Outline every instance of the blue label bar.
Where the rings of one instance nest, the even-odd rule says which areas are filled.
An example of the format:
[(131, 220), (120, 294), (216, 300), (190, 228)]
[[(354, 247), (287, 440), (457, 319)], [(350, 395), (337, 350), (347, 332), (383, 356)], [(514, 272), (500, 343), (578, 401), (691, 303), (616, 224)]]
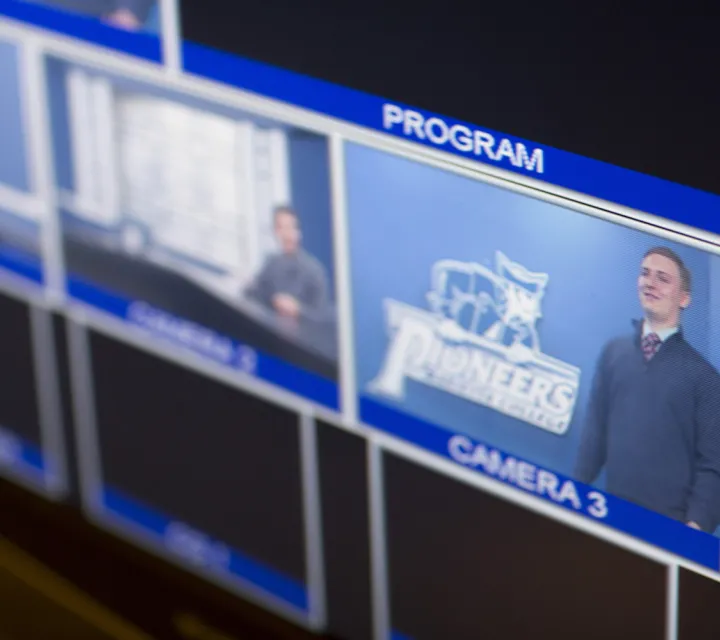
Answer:
[(40, 285), (44, 284), (44, 275), (42, 262), (37, 255), (12, 247), (5, 245), (0, 245), (0, 268), (1, 268), (20, 276), (27, 280)]
[[(339, 391), (337, 383), (265, 354), (259, 353), (249, 345), (245, 345), (155, 308), (141, 301), (132, 301), (71, 275), (67, 280), (68, 293), (74, 298), (98, 308), (144, 329), (171, 340), (203, 356), (230, 367), (253, 375), (335, 410), (339, 410)], [(162, 319), (164, 325), (177, 323), (185, 325), (184, 335), (192, 328), (203, 335), (203, 345), (180, 340), (178, 336), (155, 330), (145, 322), (139, 321), (141, 315), (147, 318), (152, 316)], [(142, 314), (136, 312), (142, 307)]]
[[(469, 468), (557, 505), (638, 538), (714, 570), (720, 569), (720, 540), (706, 533), (692, 529), (681, 523), (619, 498), (601, 492), (594, 488), (531, 463), (464, 436), (454, 434), (438, 426), (400, 412), (361, 395), (359, 408), (362, 421), (422, 447)], [(557, 480), (552, 491), (541, 492), (542, 484), (539, 479), (541, 473), (547, 478), (549, 473)]]
[[(102, 494), (103, 506), (110, 514), (139, 526), (153, 542), (160, 543), (180, 557), (184, 557), (189, 564), (199, 564), (189, 559), (198, 556), (198, 549), (205, 547), (203, 560), (210, 559), (206, 564), (213, 571), (226, 574), (230, 578), (240, 578), (281, 599), (304, 612), (308, 611), (308, 594), (304, 584), (256, 561), (240, 551), (227, 548), (222, 542), (216, 541), (177, 522), (112, 488), (104, 487)], [(174, 527), (179, 529), (180, 533), (173, 533)], [(189, 550), (183, 554), (183, 545)], [(222, 549), (222, 554), (218, 553), (215, 549)], [(212, 561), (213, 556), (218, 560)]]
[(20, 461), (22, 465), (37, 472), (44, 473), (46, 469), (45, 459), (43, 453), (40, 448), (26, 440), (23, 440)]
[[(217, 51), (194, 43), (183, 43), (184, 67), (186, 71), (374, 130), (390, 134), (413, 142), (544, 181), (549, 183), (715, 233), (720, 233), (720, 196), (550, 147), (536, 145), (531, 142), (486, 129), (478, 130), (476, 126), (422, 110), (409, 108), (403, 104), (271, 66)], [(385, 108), (395, 107), (403, 114), (402, 121), (387, 127)], [(542, 149), (541, 173), (537, 162), (532, 163), (532, 151)], [(408, 111), (418, 115), (408, 119)]]
[(413, 640), (413, 638), (398, 631), (392, 629), (391, 634), (391, 640)]
[(0, 466), (7, 470), (8, 474), (23, 478), (44, 487), (47, 479), (48, 466), (46, 458), (41, 448), (37, 445), (20, 436), (13, 431), (4, 427), (0, 427)]
[(125, 53), (156, 62), (162, 62), (160, 39), (153, 34), (126, 31), (105, 24), (95, 18), (76, 14), (25, 1), (15, 0), (0, 0), (0, 14), (38, 26), (88, 41), (95, 44), (121, 51)]

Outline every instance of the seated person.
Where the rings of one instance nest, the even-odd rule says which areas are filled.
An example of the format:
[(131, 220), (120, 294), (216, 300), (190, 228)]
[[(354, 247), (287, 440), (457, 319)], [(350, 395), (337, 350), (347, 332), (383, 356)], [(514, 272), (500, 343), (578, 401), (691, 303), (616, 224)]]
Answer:
[(141, 30), (157, 0), (34, 0), (38, 3), (69, 11), (80, 13), (98, 18), (118, 28), (134, 31)]
[(247, 290), (246, 294), (280, 316), (288, 318), (321, 319), (328, 307), (327, 292), (328, 288), (326, 275), (320, 262), (304, 250), (301, 245), (302, 234), (297, 214), (292, 208), (284, 206), (276, 209), (274, 213), (274, 230), (281, 252), (269, 256), (258, 274)]

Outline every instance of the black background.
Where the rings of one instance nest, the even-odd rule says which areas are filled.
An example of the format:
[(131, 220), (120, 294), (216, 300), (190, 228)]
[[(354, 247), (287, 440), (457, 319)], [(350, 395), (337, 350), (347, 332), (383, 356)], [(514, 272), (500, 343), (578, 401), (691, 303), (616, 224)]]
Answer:
[(384, 462), (392, 628), (417, 640), (475, 640), (481, 638), (551, 638), (558, 640), (625, 638), (664, 640), (665, 632), (666, 567), (453, 480), (388, 453)]
[(35, 363), (32, 342), (29, 305), (16, 299), (0, 294), (0, 315), (2, 330), (0, 334), (0, 387), (3, 391), (3, 398), (0, 404), (0, 425), (40, 448), (42, 443), (40, 421), (37, 403), (37, 387), (35, 379)]
[(330, 424), (318, 423), (318, 452), (323, 520), (323, 540), (328, 612), (328, 627), (330, 632), (346, 640), (369, 640), (372, 634), (371, 617), (370, 553), (368, 533), (370, 529), (366, 449), (367, 445), (365, 438), (350, 433)]
[(96, 333), (90, 333), (100, 454), (105, 484), (146, 505), (183, 522), (304, 583), (306, 580), (298, 415)]
[(639, 8), (632, 3), (532, 3), (527, 0), (503, 3), (446, 1), (441, 3), (342, 3), (271, 0), (238, 3), (234, 0), (181, 1), (181, 19), (185, 39), (450, 116), (484, 127), (718, 193), (716, 150), (720, 145), (720, 87), (716, 81), (720, 52), (718, 45), (719, 20), (707, 15), (683, 16), (671, 2), (656, 2)]
[(718, 611), (717, 603), (720, 599), (720, 583), (684, 569), (680, 569), (679, 577), (678, 640), (716, 640), (720, 635), (720, 618)]

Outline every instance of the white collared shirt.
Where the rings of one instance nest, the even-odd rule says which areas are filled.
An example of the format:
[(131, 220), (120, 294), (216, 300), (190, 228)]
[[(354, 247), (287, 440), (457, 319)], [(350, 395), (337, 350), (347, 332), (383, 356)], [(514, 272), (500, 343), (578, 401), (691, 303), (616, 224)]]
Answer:
[(651, 333), (655, 333), (660, 338), (661, 342), (664, 342), (673, 335), (679, 331), (679, 327), (675, 327), (660, 329), (653, 329), (649, 321), (644, 319), (643, 323), (643, 327), (642, 336), (645, 337)]

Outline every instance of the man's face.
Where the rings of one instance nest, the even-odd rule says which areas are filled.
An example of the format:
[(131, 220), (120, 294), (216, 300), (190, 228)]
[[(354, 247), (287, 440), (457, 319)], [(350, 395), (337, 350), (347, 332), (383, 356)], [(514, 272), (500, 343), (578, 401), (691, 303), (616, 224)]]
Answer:
[(275, 221), (275, 234), (282, 251), (285, 253), (293, 253), (298, 249), (302, 235), (298, 223), (296, 216), (291, 213), (281, 211), (276, 214)]
[(640, 302), (648, 320), (658, 327), (666, 326), (671, 327), (679, 325), (680, 310), (690, 303), (690, 293), (683, 291), (679, 267), (673, 260), (658, 254), (652, 254), (643, 259), (638, 284)]

